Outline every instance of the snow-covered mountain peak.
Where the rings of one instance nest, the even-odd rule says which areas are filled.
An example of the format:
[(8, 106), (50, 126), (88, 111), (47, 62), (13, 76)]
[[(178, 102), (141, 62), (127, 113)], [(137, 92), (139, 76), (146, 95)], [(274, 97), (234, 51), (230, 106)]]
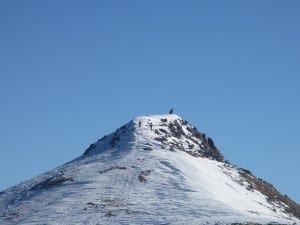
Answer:
[(174, 114), (143, 116), (137, 117), (110, 134), (103, 137), (88, 148), (82, 156), (59, 167), (8, 189), (0, 192), (0, 225), (28, 225), (107, 224), (178, 224), (235, 225), (300, 224), (300, 206), (285, 195), (281, 194), (270, 184), (254, 176), (250, 171), (233, 165), (226, 161), (211, 139), (199, 131), (185, 120)]
[(144, 145), (143, 149), (151, 151), (153, 146), (172, 151), (180, 150), (196, 157), (205, 157), (223, 162), (224, 158), (220, 151), (216, 147), (212, 139), (199, 131), (185, 120), (179, 116), (174, 114), (168, 114), (164, 115), (140, 116), (121, 127), (111, 134), (102, 138), (92, 145), (85, 151), (84, 155), (94, 154), (105, 151), (105, 149), (116, 148), (114, 147), (125, 148), (134, 144), (139, 146)]

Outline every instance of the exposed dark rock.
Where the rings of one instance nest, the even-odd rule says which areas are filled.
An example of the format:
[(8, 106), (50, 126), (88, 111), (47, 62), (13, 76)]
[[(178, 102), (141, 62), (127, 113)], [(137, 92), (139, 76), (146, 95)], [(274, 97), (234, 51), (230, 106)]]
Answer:
[[(161, 142), (162, 146), (164, 146), (171, 150), (176, 150), (176, 149), (184, 151), (196, 157), (200, 157), (201, 156), (205, 157), (222, 162), (224, 162), (224, 157), (213, 142), (212, 138), (208, 137), (203, 133), (199, 132), (196, 127), (192, 127), (186, 120), (177, 119), (179, 120), (170, 121), (167, 125), (167, 129), (159, 128), (155, 129), (155, 133), (160, 136), (153, 138), (157, 141)], [(186, 138), (185, 142), (189, 145), (185, 148), (181, 142), (182, 138)], [(173, 137), (178, 140), (169, 139)], [(161, 121), (168, 122), (161, 118)], [(184, 129), (188, 130), (187, 134)], [(196, 149), (193, 152), (192, 149)]]
[(118, 141), (119, 142), (120, 141), (120, 137), (118, 136), (114, 136), (110, 142), (108, 143), (113, 147), (115, 147)]
[(7, 220), (12, 220), (16, 219), (22, 215), (18, 212), (10, 212), (2, 215), (0, 215), (0, 217), (4, 217), (6, 221)]
[(203, 132), (200, 136), (202, 141), (207, 142), (206, 140), (207, 140), (205, 132), (204, 134)]
[[(275, 222), (266, 223), (264, 224), (252, 222), (249, 222), (245, 223), (230, 223), (227, 225), (289, 225), (287, 224), (283, 224)], [(219, 223), (217, 223), (214, 225), (219, 225)]]
[(151, 170), (144, 170), (146, 171), (141, 171), (138, 176), (138, 180), (141, 182), (146, 182), (147, 181), (146, 176), (147, 176), (153, 171)]
[(244, 173), (251, 175), (252, 175), (251, 171), (248, 170), (243, 168), (239, 168), (239, 173), (246, 174)]
[(163, 137), (156, 137), (153, 139), (162, 143), (165, 143), (167, 140), (167, 138)]
[(87, 203), (88, 207), (92, 208), (96, 208), (100, 207), (100, 204), (98, 204), (91, 202), (89, 202)]
[(161, 135), (160, 134), (160, 133), (156, 128), (155, 130), (155, 134)]
[(187, 125), (188, 123), (188, 121), (186, 120), (182, 120), (182, 125)]
[(97, 141), (101, 141), (107, 138), (107, 135), (105, 135), (100, 139)]
[(115, 214), (111, 211), (108, 212), (103, 216), (108, 217), (112, 217), (117, 215)]
[(245, 169), (240, 169), (240, 173), (243, 177), (249, 184), (247, 188), (259, 190), (261, 193), (267, 196), (267, 200), (270, 204), (275, 203), (282, 202), (288, 206), (289, 207), (285, 207), (285, 212), (293, 215), (298, 218), (300, 218), (300, 205), (295, 202), (292, 200), (286, 195), (282, 195), (273, 185), (268, 182), (254, 176)]
[(222, 162), (224, 161), (224, 157), (223, 156), (218, 149), (208, 149), (208, 150), (203, 152), (203, 155), (208, 158), (216, 160)]
[(85, 151), (83, 155), (85, 155), (89, 154), (92, 150), (96, 148), (98, 146), (95, 144), (91, 144)]
[(101, 174), (111, 171), (115, 169), (123, 170), (128, 169), (126, 167), (122, 166), (114, 166), (116, 167), (111, 167), (107, 169), (100, 171), (98, 172)]
[(124, 201), (125, 200), (119, 199), (103, 199), (103, 200), (95, 202), (89, 202), (87, 203), (87, 207), (83, 209), (86, 210), (91, 208), (95, 209), (100, 208), (113, 208), (124, 207), (126, 205)]
[(194, 145), (192, 144), (187, 145), (189, 146), (189, 149), (193, 149), (194, 147)]
[(183, 130), (181, 125), (179, 124), (177, 120), (176, 119), (174, 123), (169, 123), (169, 125), (168, 126), (170, 131), (172, 135), (173, 136), (177, 138), (182, 138), (180, 137), (185, 135), (185, 134)]
[(208, 142), (208, 146), (213, 149), (216, 149), (216, 147), (213, 141), (210, 137), (208, 137), (207, 142)]
[(71, 182), (75, 180), (73, 178), (65, 177), (64, 175), (60, 175), (56, 177), (51, 177), (35, 185), (31, 188), (31, 190), (44, 189), (48, 189), (54, 187), (56, 187), (66, 182), (70, 181)]
[(167, 131), (164, 129), (160, 128), (159, 131), (165, 134), (167, 134)]
[(254, 188), (252, 185), (248, 185), (247, 188), (247, 190), (251, 191), (255, 189)]
[(122, 130), (126, 129), (126, 125), (124, 125), (119, 128), (121, 130)]
[(143, 150), (148, 151), (152, 151), (154, 149), (150, 147), (144, 147)]

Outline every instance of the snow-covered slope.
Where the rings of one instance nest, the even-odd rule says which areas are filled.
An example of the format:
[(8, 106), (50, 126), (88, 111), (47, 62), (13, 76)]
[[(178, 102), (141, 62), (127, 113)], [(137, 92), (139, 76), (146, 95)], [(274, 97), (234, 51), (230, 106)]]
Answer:
[(291, 200), (277, 192), (270, 184), (255, 177), (249, 171), (236, 167), (225, 161), (223, 156), (216, 147), (212, 139), (201, 133), (187, 122), (176, 115), (166, 115), (137, 117), (111, 134), (104, 137), (89, 147), (82, 156), (64, 165), (30, 180), (8, 189), (0, 193), (0, 225), (20, 224), (24, 225), (43, 224), (137, 224), (222, 224), (245, 223), (253, 222), (263, 224), (274, 222), (284, 224), (300, 224), (299, 215), (299, 206)]

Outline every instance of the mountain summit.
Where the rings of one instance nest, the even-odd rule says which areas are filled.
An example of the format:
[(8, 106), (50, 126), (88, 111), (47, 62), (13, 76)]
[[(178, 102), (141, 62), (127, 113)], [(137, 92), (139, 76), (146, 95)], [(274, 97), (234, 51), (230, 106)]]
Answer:
[(180, 150), (196, 157), (204, 157), (222, 162), (224, 161), (224, 157), (216, 147), (212, 139), (204, 134), (199, 132), (196, 128), (192, 126), (185, 120), (181, 119), (178, 115), (169, 114), (160, 116), (161, 115), (147, 117), (145, 116), (138, 117), (127, 124), (118, 129), (112, 134), (108, 136), (105, 136), (96, 143), (91, 145), (85, 152), (84, 155), (88, 155), (95, 152), (102, 152), (103, 150), (118, 147), (122, 149), (127, 144), (134, 143), (135, 147), (141, 147), (145, 150), (153, 150), (152, 145), (162, 149), (167, 149), (171, 151)]
[(300, 224), (300, 206), (286, 196), (278, 192), (271, 184), (256, 177), (248, 170), (234, 166), (225, 160), (212, 139), (199, 131), (185, 120), (174, 114), (166, 115), (144, 116), (136, 118), (115, 131), (90, 145), (80, 157), (68, 163), (32, 179), (0, 192), (0, 224), (7, 225), (18, 224), (26, 225), (45, 224), (49, 225), (64, 224), (181, 224)]

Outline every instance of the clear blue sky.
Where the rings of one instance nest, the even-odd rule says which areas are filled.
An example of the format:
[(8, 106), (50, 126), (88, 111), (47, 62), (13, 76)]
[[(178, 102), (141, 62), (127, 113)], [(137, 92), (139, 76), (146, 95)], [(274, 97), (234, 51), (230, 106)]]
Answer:
[(271, 182), (280, 190), (300, 203), (300, 142), (300, 73), (300, 1), (120, 1), (19, 1), (7, 0), (0, 3), (0, 191), (62, 164), (82, 154), (88, 145), (138, 115), (163, 114), (173, 106), (178, 114), (212, 137), (227, 159), (233, 163), (249, 169), (255, 174)]

